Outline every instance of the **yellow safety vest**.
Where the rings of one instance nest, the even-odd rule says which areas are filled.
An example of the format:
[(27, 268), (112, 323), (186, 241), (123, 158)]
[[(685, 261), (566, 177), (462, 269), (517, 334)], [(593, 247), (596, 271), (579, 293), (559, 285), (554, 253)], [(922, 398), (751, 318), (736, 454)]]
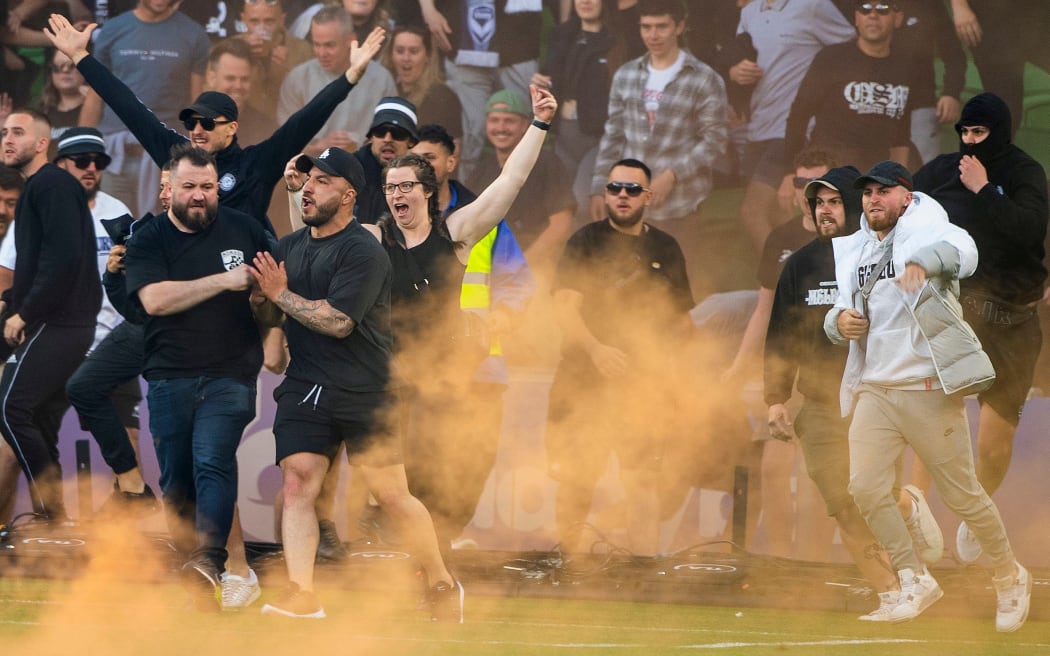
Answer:
[[(461, 285), (460, 306), (462, 310), (472, 312), (486, 319), (491, 305), (491, 290), (492, 254), (498, 230), (497, 225), (478, 242), (471, 249)], [(489, 336), (490, 344), (490, 355), (502, 355), (498, 336)]]

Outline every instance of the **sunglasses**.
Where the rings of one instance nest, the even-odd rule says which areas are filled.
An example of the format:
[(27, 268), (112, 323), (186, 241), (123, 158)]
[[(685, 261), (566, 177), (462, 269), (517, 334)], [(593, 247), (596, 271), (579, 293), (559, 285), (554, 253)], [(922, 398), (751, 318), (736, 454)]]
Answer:
[(277, 4), (278, 0), (244, 0), (245, 4), (258, 4), (273, 5)]
[(104, 171), (111, 161), (109, 157), (97, 155), (77, 155), (66, 158), (73, 162), (78, 169), (87, 170), (93, 163), (97, 171)]
[(387, 136), (388, 133), (393, 140), (398, 141), (406, 141), (410, 140), (411, 136), (409, 132), (402, 128), (394, 126), (382, 126), (372, 130), (367, 134), (368, 138), (381, 138)]
[(810, 182), (817, 178), (813, 178), (798, 176), (793, 177), (793, 185), (795, 189), (800, 190), (804, 188)]
[(49, 66), (49, 70), (54, 73), (67, 73), (74, 72), (76, 68), (75, 64), (69, 62), (64, 64), (56, 65), (53, 64)]
[(416, 184), (422, 184), (418, 181), (404, 181), (399, 183), (390, 183), (382, 185), (382, 190), (385, 195), (392, 195), (396, 189), (400, 191), (404, 194), (410, 193)]
[(881, 16), (886, 16), (892, 11), (893, 7), (892, 5), (884, 3), (864, 3), (856, 5), (856, 11), (866, 16), (871, 14), (873, 11)]
[(212, 118), (200, 117), (191, 117), (181, 121), (188, 132), (194, 130), (198, 123), (200, 124), (203, 129), (210, 132), (214, 130), (219, 125), (224, 125), (233, 122), (229, 120), (217, 120)]
[(625, 191), (629, 197), (638, 197), (644, 192), (649, 190), (638, 183), (610, 182), (605, 187), (607, 193), (618, 196), (621, 191)]

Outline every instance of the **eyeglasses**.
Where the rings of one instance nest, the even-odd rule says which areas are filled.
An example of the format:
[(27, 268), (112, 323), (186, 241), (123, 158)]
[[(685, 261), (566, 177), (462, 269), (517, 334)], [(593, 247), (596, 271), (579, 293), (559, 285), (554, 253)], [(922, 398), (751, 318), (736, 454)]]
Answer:
[(410, 133), (405, 129), (395, 126), (384, 125), (373, 129), (366, 135), (370, 138), (381, 138), (386, 137), (388, 133), (393, 140), (398, 141), (408, 141), (411, 137)]
[(259, 4), (274, 5), (278, 3), (278, 0), (244, 0), (245, 4)]
[(893, 5), (882, 3), (870, 3), (856, 4), (856, 11), (866, 16), (871, 14), (874, 10), (879, 16), (885, 16), (889, 14), (893, 8)]
[(182, 120), (182, 122), (187, 131), (193, 131), (199, 122), (203, 129), (210, 132), (214, 130), (217, 125), (224, 125), (234, 122), (229, 120), (217, 120), (212, 118), (200, 117), (192, 117)]
[(58, 65), (52, 64), (49, 66), (49, 70), (53, 73), (68, 73), (76, 71), (76, 65), (71, 62), (68, 62), (63, 64)]
[(418, 181), (411, 180), (393, 184), (395, 183), (390, 183), (382, 185), (382, 190), (385, 195), (392, 195), (396, 189), (405, 194), (407, 194), (411, 192), (416, 184), (422, 184)]
[(605, 186), (606, 192), (612, 195), (619, 195), (621, 191), (625, 191), (629, 197), (637, 197), (648, 189), (638, 183), (610, 182)]
[(814, 178), (805, 177), (799, 176), (795, 176), (793, 179), (793, 185), (795, 189), (800, 190), (804, 188), (807, 184), (816, 179)]
[(87, 170), (93, 163), (97, 171), (104, 171), (110, 162), (110, 158), (104, 155), (89, 155), (80, 155), (67, 157), (78, 169)]

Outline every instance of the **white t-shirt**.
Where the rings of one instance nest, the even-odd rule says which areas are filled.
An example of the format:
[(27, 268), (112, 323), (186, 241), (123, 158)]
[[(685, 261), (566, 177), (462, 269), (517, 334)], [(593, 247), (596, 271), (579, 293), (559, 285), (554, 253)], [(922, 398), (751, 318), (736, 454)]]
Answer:
[(648, 76), (644, 92), (644, 103), (648, 116), (650, 130), (655, 125), (657, 112), (664, 89), (677, 75), (682, 69), (686, 53), (680, 51), (676, 61), (669, 67), (660, 70), (654, 69), (650, 62), (648, 66)]

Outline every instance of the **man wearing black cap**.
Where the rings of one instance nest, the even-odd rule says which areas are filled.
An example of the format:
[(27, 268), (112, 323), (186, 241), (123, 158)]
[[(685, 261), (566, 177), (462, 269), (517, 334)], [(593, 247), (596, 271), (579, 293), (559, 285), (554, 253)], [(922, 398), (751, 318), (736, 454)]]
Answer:
[(972, 275), (977, 265), (977, 246), (966, 231), (950, 223), (944, 210), (933, 198), (913, 190), (912, 177), (901, 164), (884, 160), (854, 182), (864, 192), (860, 231), (834, 241), (838, 300), (825, 317), (824, 330), (833, 343), (850, 345), (840, 389), (841, 416), (854, 415), (849, 430), (850, 462), (849, 490), (871, 531), (885, 549), (900, 582), (899, 602), (887, 613), (892, 623), (913, 619), (944, 594), (922, 560), (894, 498), (895, 464), (909, 445), (929, 471), (945, 504), (969, 523), (992, 563), (998, 601), (996, 627), (999, 631), (1019, 630), (1027, 617), (1031, 591), (1031, 576), (1015, 559), (998, 511), (976, 480), (963, 394), (984, 384), (994, 374), (970, 328), (960, 317), (957, 280)]
[(83, 359), (92, 342), (102, 294), (96, 263), (95, 233), (83, 185), (65, 171), (47, 162), (51, 126), (46, 117), (35, 111), (21, 109), (10, 113), (2, 127), (3, 164), (19, 170), (27, 180), (16, 209), (16, 229), (14, 233), (17, 255), (12, 287), (3, 292), (0, 312), (5, 319), (3, 327), (5, 341), (14, 348), (14, 362), (5, 367), (0, 384), (0, 432), (13, 449), (26, 476), (35, 512), (46, 520), (65, 520), (61, 471), (58, 459), (58, 426), (52, 424), (48, 410), (64, 400), (64, 384)]
[(244, 428), (255, 416), (257, 376), (263, 361), (257, 313), (265, 326), (276, 322), (263, 298), (249, 296), (255, 281), (245, 264), (259, 252), (272, 250), (273, 239), (252, 216), (218, 204), (219, 179), (213, 156), (185, 142), (171, 149), (171, 209), (135, 230), (126, 254), (126, 287), (129, 297), (137, 300), (148, 315), (145, 324), (145, 364), (143, 374), (149, 384), (150, 429), (161, 471), (160, 481), (171, 532), (179, 551), (190, 556), (182, 570), (200, 602), (215, 609), (215, 593), (227, 558), (226, 545), (237, 495), (236, 450)]
[(318, 543), (318, 520), (314, 505), (333, 458), (343, 442), (351, 464), (358, 465), (366, 484), (388, 514), (404, 528), (426, 573), (433, 618), (462, 622), (462, 587), (453, 579), (443, 563), (428, 511), (408, 490), (390, 387), (391, 330), (390, 317), (391, 263), (375, 236), (352, 217), (358, 190), (365, 185), (365, 174), (356, 157), (333, 146), (316, 157), (305, 155), (296, 162), (297, 169), (309, 174), (302, 188), (302, 214), (305, 227), (280, 241), (274, 255), (261, 254), (255, 258), (253, 273), (267, 299), (284, 312), (290, 360), (285, 379), (273, 394), (278, 406), (274, 426), (278, 461), (283, 473), (282, 539), (290, 584), (282, 599), (263, 607), (263, 613), (302, 618), (324, 618), (324, 611), (314, 594), (314, 561)]
[[(776, 286), (765, 342), (764, 381), (769, 425), (771, 436), (788, 442), (797, 434), (808, 472), (823, 497), (829, 515), (837, 521), (845, 545), (855, 564), (880, 596), (881, 606), (893, 607), (897, 600), (897, 581), (849, 493), (849, 452), (847, 438), (849, 421), (839, 416), (836, 390), (827, 383), (841, 379), (847, 351), (829, 344), (823, 330), (824, 315), (837, 299), (832, 238), (851, 234), (858, 229), (861, 210), (861, 193), (852, 186), (859, 173), (853, 166), (833, 168), (807, 184), (804, 191), (817, 232), (817, 238), (791, 255), (785, 263)], [(793, 424), (786, 404), (791, 397), (796, 380), (804, 402)], [(860, 618), (875, 622), (884, 617), (877, 612)]]
[(355, 207), (355, 216), (363, 223), (374, 224), (381, 215), (388, 211), (385, 197), (382, 191), (382, 172), (387, 163), (407, 153), (418, 141), (416, 106), (409, 101), (399, 97), (384, 97), (375, 108), (372, 122), (367, 135), (368, 141), (354, 153), (364, 170), (365, 184), (360, 189), (360, 196)]
[[(1047, 175), (1040, 164), (1011, 142), (1011, 113), (1005, 102), (992, 93), (981, 93), (967, 102), (955, 127), (960, 137), (960, 152), (939, 156), (915, 173), (916, 188), (932, 196), (945, 207), (952, 222), (967, 230), (976, 242), (980, 256), (976, 272), (962, 283), (961, 301), (965, 320), (972, 325), (998, 374), (993, 385), (978, 396), (980, 407), (976, 468), (978, 480), (989, 494), (993, 494), (1002, 482), (1010, 465), (1013, 438), (1030, 388), (1042, 342), (1042, 333), (1036, 311), (1048, 273), (1043, 263), (1048, 217)], [(974, 562), (980, 554), (980, 546), (964, 522), (957, 533), (957, 555), (965, 562)]]
[(188, 139), (163, 124), (138, 100), (130, 89), (89, 54), (87, 48), (94, 25), (79, 31), (62, 16), (52, 14), (48, 34), (55, 46), (74, 61), (85, 78), (135, 135), (158, 167), (168, 161), (171, 147), (187, 141), (215, 155), (219, 176), (219, 197), (223, 205), (244, 211), (263, 223), (273, 233), (266, 212), (274, 185), (283, 175), (285, 163), (308, 144), (318, 128), (347, 96), (383, 42), (385, 32), (379, 27), (358, 47), (351, 50), (349, 67), (300, 110), (294, 114), (268, 139), (256, 145), (242, 148), (237, 141), (238, 107), (230, 97), (223, 93), (212, 91), (202, 93), (191, 106), (182, 110), (178, 115), (189, 135)]

